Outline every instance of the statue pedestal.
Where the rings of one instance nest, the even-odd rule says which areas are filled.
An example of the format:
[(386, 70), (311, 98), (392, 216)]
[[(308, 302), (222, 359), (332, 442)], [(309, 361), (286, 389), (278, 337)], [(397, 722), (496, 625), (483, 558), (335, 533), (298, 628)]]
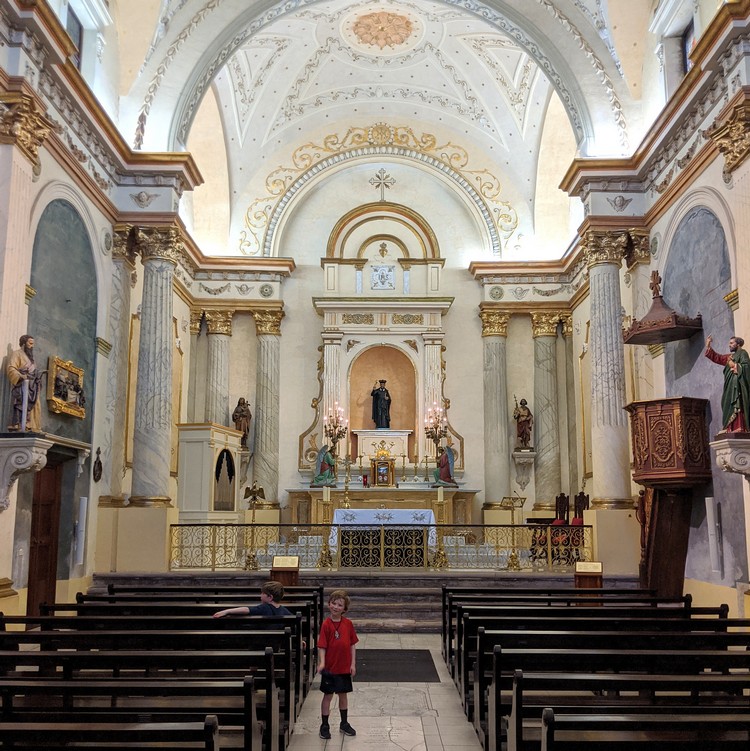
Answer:
[(750, 433), (726, 433), (717, 435), (715, 440), (709, 443), (710, 447), (714, 450), (718, 467), (723, 471), (742, 474), (750, 480)]
[(527, 449), (517, 449), (512, 452), (512, 456), (516, 467), (516, 482), (523, 492), (526, 488), (530, 480), (531, 469), (533, 468), (534, 461), (537, 454), (532, 448)]

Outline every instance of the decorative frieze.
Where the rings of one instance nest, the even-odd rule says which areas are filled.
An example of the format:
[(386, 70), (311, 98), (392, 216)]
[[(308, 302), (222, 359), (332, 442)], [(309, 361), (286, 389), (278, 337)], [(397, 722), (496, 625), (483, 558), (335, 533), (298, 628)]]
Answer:
[(205, 312), (208, 334), (223, 334), (228, 336), (232, 336), (232, 318), (235, 311), (227, 310), (222, 311), (210, 310)]
[(347, 324), (364, 325), (374, 325), (374, 315), (369, 313), (344, 313), (342, 316), (342, 324), (347, 325)]
[(16, 145), (34, 165), (39, 165), (39, 158), (38, 151), (48, 136), (52, 128), (52, 124), (40, 107), (36, 99), (29, 95), (18, 92), (6, 92), (0, 94), (0, 143)]
[(415, 314), (408, 313), (404, 314), (392, 314), (392, 323), (396, 325), (423, 325), (424, 321), (424, 317), (423, 314)]
[(256, 325), (257, 335), (270, 335), (281, 336), (280, 326), (281, 321), (285, 314), (283, 310), (277, 309), (271, 310), (254, 310), (252, 312)]
[(562, 311), (554, 311), (546, 312), (531, 312), (532, 326), (532, 336), (535, 338), (545, 336), (557, 336), (558, 326), (563, 315)]
[(507, 328), (511, 315), (510, 313), (492, 310), (482, 310), (479, 314), (482, 324), (482, 337), (498, 336), (507, 337)]

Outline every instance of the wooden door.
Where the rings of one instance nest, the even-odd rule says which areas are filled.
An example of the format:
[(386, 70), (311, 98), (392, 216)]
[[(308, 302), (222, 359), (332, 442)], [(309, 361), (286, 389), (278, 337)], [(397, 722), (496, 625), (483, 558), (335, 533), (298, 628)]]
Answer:
[(44, 602), (55, 602), (61, 494), (61, 487), (63, 464), (57, 464), (53, 466), (47, 466), (35, 474), (31, 526), (29, 560), (27, 615), (39, 615), (39, 605)]

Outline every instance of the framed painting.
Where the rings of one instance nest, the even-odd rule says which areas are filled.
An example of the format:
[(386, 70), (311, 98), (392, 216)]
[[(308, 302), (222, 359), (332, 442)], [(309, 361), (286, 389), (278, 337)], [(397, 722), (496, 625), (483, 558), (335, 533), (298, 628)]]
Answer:
[(56, 356), (51, 356), (48, 361), (47, 400), (49, 411), (58, 414), (68, 414), (81, 419), (85, 418), (85, 408), (84, 373), (83, 369), (76, 366), (70, 361), (65, 361)]

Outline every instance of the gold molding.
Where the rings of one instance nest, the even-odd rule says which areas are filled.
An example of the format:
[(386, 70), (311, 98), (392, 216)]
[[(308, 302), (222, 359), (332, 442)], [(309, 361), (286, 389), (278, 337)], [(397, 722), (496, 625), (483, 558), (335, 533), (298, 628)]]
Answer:
[(285, 314), (283, 310), (275, 309), (266, 309), (262, 310), (255, 310), (251, 311), (256, 325), (256, 330), (258, 335), (271, 335), (280, 336), (281, 332), (280, 327), (281, 321)]
[(200, 331), (201, 324), (204, 312), (202, 309), (198, 309), (190, 308), (190, 335), (198, 335)]
[(590, 229), (582, 236), (581, 243), (588, 268), (602, 264), (609, 264), (620, 265), (628, 246), (628, 233), (624, 231), (605, 230), (601, 231)]
[(28, 284), (25, 284), (25, 302), (28, 306), (32, 299), (36, 296), (37, 292), (35, 288)]
[(99, 497), (99, 501), (98, 503), (99, 507), (112, 508), (122, 508), (126, 505), (124, 496), (103, 495)]
[(571, 313), (565, 312), (560, 312), (560, 320), (562, 324), (562, 334), (564, 338), (571, 338), (573, 334), (573, 318)]
[(137, 248), (144, 263), (150, 260), (166, 260), (177, 266), (184, 254), (182, 233), (178, 227), (172, 226), (161, 227), (157, 226), (138, 226), (137, 231)]
[(52, 123), (47, 117), (36, 97), (16, 91), (0, 92), (0, 102), (7, 108), (0, 116), (0, 142), (17, 146), (33, 165), (39, 165), (39, 148), (43, 145), (53, 128)]
[(716, 144), (719, 151), (723, 156), (725, 164), (724, 169), (724, 174), (730, 174), (743, 164), (750, 153), (750, 102), (744, 100), (735, 105), (724, 122), (720, 124), (716, 123), (704, 133)]
[(723, 298), (731, 310), (735, 313), (739, 308), (739, 293), (738, 289), (734, 289), (726, 295)]
[(167, 496), (135, 496), (131, 495), (128, 500), (129, 507), (171, 507), (172, 503), (171, 498)]
[[(234, 310), (207, 310), (205, 313), (208, 334), (222, 334), (232, 336), (232, 318), (234, 314)], [(192, 321), (192, 312), (191, 314), (191, 323)]]
[(135, 263), (136, 251), (138, 240), (137, 235), (138, 229), (132, 224), (121, 223), (113, 226), (113, 233), (112, 256), (113, 260), (121, 260), (125, 261), (133, 268), (135, 268)]
[(536, 311), (531, 313), (532, 327), (532, 334), (533, 338), (548, 336), (557, 337), (558, 326), (565, 314), (564, 311), (556, 311), (546, 312)]
[(507, 327), (512, 313), (496, 310), (486, 309), (479, 312), (479, 316), (482, 322), (482, 337), (498, 336), (507, 337)]
[(665, 353), (665, 343), (660, 343), (658, 344), (653, 344), (647, 345), (649, 353), (653, 359)]
[(650, 243), (650, 234), (648, 230), (644, 228), (632, 228), (628, 230), (629, 240), (625, 254), (625, 259), (628, 270), (631, 271), (638, 265), (649, 265), (651, 260)]
[(105, 357), (109, 357), (112, 349), (112, 344), (108, 341), (100, 337), (95, 337), (97, 352)]
[(0, 579), (0, 599), (16, 596), (18, 595), (18, 592), (12, 588), (13, 581), (5, 576)]

